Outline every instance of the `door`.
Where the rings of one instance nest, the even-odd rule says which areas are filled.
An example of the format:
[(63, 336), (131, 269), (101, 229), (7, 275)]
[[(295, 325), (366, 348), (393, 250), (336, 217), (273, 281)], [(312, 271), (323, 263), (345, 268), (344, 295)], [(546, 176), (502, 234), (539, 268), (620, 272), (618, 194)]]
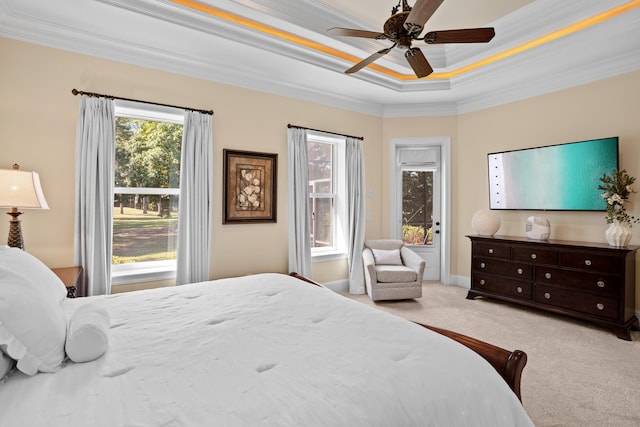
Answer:
[(440, 147), (436, 146), (428, 147), (406, 147), (398, 146), (396, 151), (395, 186), (395, 195), (393, 203), (396, 209), (395, 224), (392, 237), (403, 240), (406, 245), (423, 258), (426, 262), (424, 280), (441, 281), (441, 194)]

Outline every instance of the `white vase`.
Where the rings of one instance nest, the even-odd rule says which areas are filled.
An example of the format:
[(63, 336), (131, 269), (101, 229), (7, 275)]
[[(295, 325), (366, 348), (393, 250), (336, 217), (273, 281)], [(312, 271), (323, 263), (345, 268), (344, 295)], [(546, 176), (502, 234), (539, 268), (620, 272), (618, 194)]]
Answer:
[(527, 218), (525, 230), (526, 234), (529, 239), (540, 240), (547, 240), (550, 235), (550, 223), (548, 219), (541, 217), (536, 216), (532, 216)]
[(477, 234), (483, 236), (492, 236), (499, 230), (501, 223), (500, 217), (493, 211), (489, 210), (479, 210), (473, 215), (472, 220), (472, 226)]
[(609, 228), (605, 232), (605, 236), (607, 241), (610, 246), (615, 247), (620, 247), (624, 248), (628, 245), (632, 235), (631, 227), (628, 222), (619, 222), (615, 220), (610, 225), (609, 223)]

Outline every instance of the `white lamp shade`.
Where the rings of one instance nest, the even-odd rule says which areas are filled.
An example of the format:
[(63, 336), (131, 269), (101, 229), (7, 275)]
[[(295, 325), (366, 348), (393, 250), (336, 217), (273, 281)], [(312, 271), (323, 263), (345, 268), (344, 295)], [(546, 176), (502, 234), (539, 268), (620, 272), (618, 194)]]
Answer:
[(41, 187), (38, 173), (30, 171), (24, 171), (16, 169), (0, 169), (0, 208), (6, 208), (49, 209)]

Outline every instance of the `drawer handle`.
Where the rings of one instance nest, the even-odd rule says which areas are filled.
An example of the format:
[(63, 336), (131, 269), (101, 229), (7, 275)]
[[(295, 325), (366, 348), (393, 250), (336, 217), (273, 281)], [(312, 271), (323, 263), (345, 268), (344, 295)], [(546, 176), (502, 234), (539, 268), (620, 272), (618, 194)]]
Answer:
[(586, 266), (590, 266), (592, 265), (592, 261), (588, 259), (584, 261), (584, 262)]
[(480, 262), (480, 268), (484, 269), (486, 265), (485, 264), (483, 261), (481, 264)]
[(547, 272), (548, 273), (544, 273), (546, 274), (544, 275), (546, 279), (551, 279), (552, 276), (551, 273)]
[(597, 286), (601, 288), (604, 288), (605, 286), (605, 282), (601, 280), (600, 279), (597, 283)]
[(604, 310), (605, 306), (603, 305), (605, 304), (600, 303), (596, 304), (596, 308), (601, 311)]
[(517, 293), (522, 293), (523, 291), (522, 287), (518, 286), (516, 289)]
[(485, 280), (483, 279), (481, 279), (479, 283), (481, 284), (479, 285), (484, 285), (485, 284)]
[(547, 292), (544, 293), (544, 297), (545, 299), (549, 299), (551, 298), (551, 294)]
[(489, 254), (493, 254), (494, 252), (495, 251), (491, 248), (489, 248), (488, 251)]
[(538, 256), (534, 253), (530, 255), (531, 259), (534, 259), (534, 261), (537, 257)]
[(517, 270), (517, 274), (521, 275), (523, 274), (523, 270), (522, 268), (518, 268)]

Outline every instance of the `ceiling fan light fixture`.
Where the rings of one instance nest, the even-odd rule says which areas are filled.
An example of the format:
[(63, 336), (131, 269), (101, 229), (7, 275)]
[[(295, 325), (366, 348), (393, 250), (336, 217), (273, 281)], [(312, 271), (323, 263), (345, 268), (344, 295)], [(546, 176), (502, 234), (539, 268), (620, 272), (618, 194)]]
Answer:
[(453, 43), (485, 43), (492, 39), (495, 33), (493, 28), (478, 28), (440, 31), (427, 33), (426, 37), (420, 38), (419, 35), (424, 25), (444, 0), (417, 0), (411, 9), (406, 0), (402, 0), (403, 12), (398, 12), (400, 3), (392, 9), (392, 16), (385, 21), (382, 33), (355, 29), (337, 28), (328, 29), (328, 33), (332, 35), (356, 37), (374, 39), (387, 39), (395, 44), (389, 48), (381, 50), (360, 61), (346, 71), (347, 74), (352, 74), (367, 66), (386, 54), (395, 47), (406, 50), (405, 57), (411, 66), (415, 74), (419, 78), (425, 77), (434, 72), (421, 50), (412, 46), (413, 40), (422, 40), (430, 44)]

